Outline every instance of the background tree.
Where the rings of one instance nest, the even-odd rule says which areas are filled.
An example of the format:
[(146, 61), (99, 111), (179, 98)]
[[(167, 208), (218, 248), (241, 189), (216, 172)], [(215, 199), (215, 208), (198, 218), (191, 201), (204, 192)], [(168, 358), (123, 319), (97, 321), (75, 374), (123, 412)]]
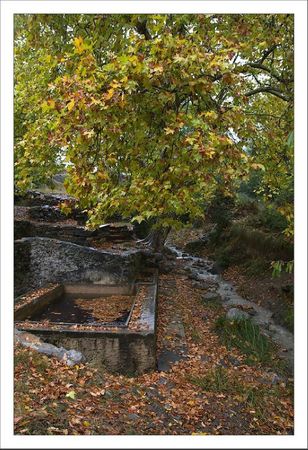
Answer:
[(15, 121), (16, 131), (15, 166), (16, 186), (23, 190), (36, 183), (45, 182), (64, 165), (68, 174), (66, 188), (88, 210), (89, 226), (95, 227), (115, 213), (136, 222), (150, 221), (157, 231), (151, 235), (154, 246), (161, 245), (170, 227), (181, 227), (183, 214), (190, 221), (204, 215), (204, 200), (210, 201), (218, 188), (225, 195), (232, 195), (243, 180), (248, 179), (252, 171), (260, 171), (259, 194), (276, 205), (289, 221), (287, 233), (292, 235), (293, 173), (293, 15), (173, 15), (17, 15), (15, 26), (15, 72), (16, 80)]

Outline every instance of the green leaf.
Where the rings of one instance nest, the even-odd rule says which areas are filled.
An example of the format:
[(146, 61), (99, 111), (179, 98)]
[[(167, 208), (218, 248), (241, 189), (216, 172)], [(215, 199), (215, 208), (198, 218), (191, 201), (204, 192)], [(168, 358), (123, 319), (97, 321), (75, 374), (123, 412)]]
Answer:
[(75, 391), (71, 390), (73, 391), (69, 391), (66, 395), (66, 397), (71, 399), (75, 400), (76, 396), (76, 395)]
[(144, 222), (144, 217), (140, 215), (136, 216), (132, 219), (132, 221), (136, 221), (140, 224), (143, 220)]
[(288, 136), (287, 143), (288, 147), (293, 147), (294, 143), (294, 131), (290, 132)]

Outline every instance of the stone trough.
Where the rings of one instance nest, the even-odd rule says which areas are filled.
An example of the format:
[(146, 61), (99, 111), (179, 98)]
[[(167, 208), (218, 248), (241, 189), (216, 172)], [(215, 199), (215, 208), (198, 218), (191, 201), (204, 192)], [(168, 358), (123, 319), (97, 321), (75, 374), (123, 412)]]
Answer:
[(121, 373), (129, 375), (135, 375), (156, 369), (156, 313), (157, 291), (157, 273), (153, 271), (135, 279), (134, 283), (113, 285), (71, 283), (55, 284), (34, 291), (15, 300), (15, 325), (18, 330), (33, 333), (50, 344), (79, 351), (83, 354), (86, 360), (100, 369), (104, 368), (111, 372)]

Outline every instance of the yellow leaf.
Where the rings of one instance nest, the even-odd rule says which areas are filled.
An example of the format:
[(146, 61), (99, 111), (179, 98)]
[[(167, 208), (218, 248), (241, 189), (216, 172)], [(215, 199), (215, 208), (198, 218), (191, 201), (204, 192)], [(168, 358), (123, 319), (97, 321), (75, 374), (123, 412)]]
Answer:
[(110, 84), (112, 88), (116, 89), (116, 88), (120, 86), (120, 84), (117, 80), (113, 80), (111, 84)]
[(73, 99), (68, 103), (67, 107), (70, 112), (74, 107), (75, 103), (74, 99)]
[(207, 119), (211, 120), (215, 120), (217, 119), (217, 115), (215, 111), (209, 111), (204, 114), (204, 115)]
[(89, 427), (90, 425), (91, 424), (87, 421), (84, 421), (83, 424), (85, 427)]
[(95, 134), (94, 130), (89, 130), (91, 131), (85, 131), (83, 134), (89, 138), (93, 137)]
[(163, 67), (161, 65), (157, 64), (156, 63), (153, 69), (154, 72), (157, 73), (162, 73), (163, 71)]
[(55, 108), (55, 101), (51, 99), (47, 99), (49, 100), (42, 102), (41, 106), (43, 111), (44, 111), (44, 112)]
[(164, 129), (167, 135), (170, 134), (174, 134), (175, 130), (168, 127)]
[(77, 53), (82, 53), (85, 49), (84, 42), (82, 37), (77, 37), (74, 39), (74, 43)]
[(107, 93), (105, 95), (105, 99), (107, 100), (111, 99), (114, 93), (114, 89), (112, 88), (110, 89), (109, 89)]
[(251, 164), (251, 167), (254, 169), (262, 169), (260, 170), (265, 171), (265, 169), (264, 165), (255, 163)]

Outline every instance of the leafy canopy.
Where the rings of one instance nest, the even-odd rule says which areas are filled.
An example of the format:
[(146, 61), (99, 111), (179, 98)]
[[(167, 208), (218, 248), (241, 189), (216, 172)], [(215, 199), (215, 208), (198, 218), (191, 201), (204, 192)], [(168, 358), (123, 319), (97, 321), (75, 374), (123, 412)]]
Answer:
[(160, 227), (179, 226), (183, 215), (191, 220), (204, 215), (204, 203), (212, 198), (218, 189), (228, 196), (254, 171), (260, 172), (259, 194), (271, 200), (279, 199), (281, 211), (292, 220), (293, 154), (293, 16), (287, 15), (15, 15), (15, 168), (16, 186), (22, 190), (48, 180), (64, 166), (68, 174), (66, 188), (88, 211), (90, 225), (94, 227), (116, 213), (135, 221), (152, 220)]

